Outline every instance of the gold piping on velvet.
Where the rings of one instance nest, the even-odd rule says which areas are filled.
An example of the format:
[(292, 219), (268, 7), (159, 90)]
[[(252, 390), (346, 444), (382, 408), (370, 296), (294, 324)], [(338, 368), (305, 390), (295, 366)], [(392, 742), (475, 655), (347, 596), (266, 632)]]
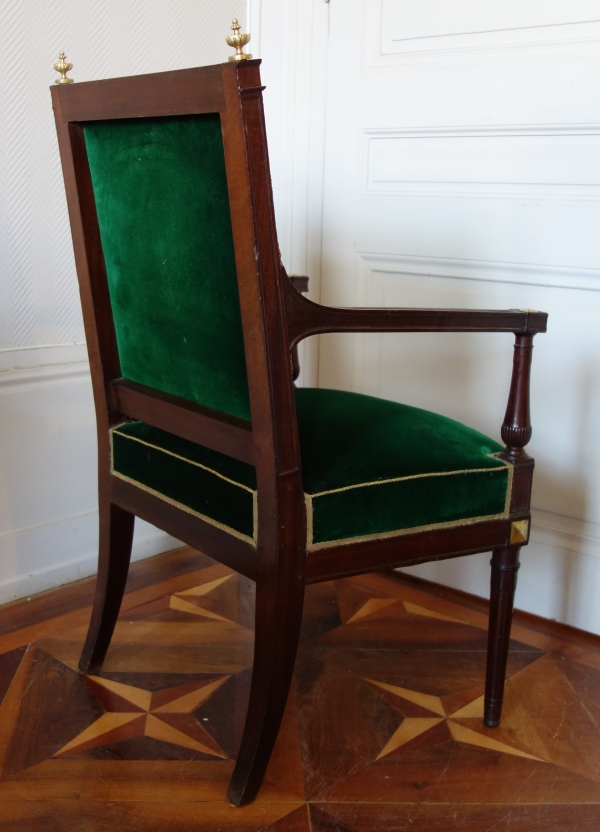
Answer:
[(484, 473), (495, 471), (503, 471), (506, 467), (499, 467), (495, 468), (489, 468), (467, 469), (442, 472), (438, 472), (410, 475), (409, 476), (372, 481), (350, 485), (331, 490), (327, 490), (315, 493), (311, 493), (311, 497), (319, 497), (343, 492), (360, 488), (388, 484), (398, 482), (434, 477), (441, 477), (461, 474)]
[[(349, 538), (338, 539), (314, 544), (311, 542), (307, 544), (307, 551), (313, 551), (328, 548), (340, 545), (346, 545), (375, 540), (380, 540), (428, 531), (439, 530), (461, 526), (465, 526), (487, 521), (507, 519), (507, 513), (490, 515), (441, 523), (409, 528), (382, 533)], [(310, 525), (312, 533), (312, 517)]]
[[(249, 488), (228, 478), (209, 468), (159, 447), (122, 433), (116, 429), (109, 430), (110, 440), (111, 468), (112, 475), (141, 489), (177, 508), (200, 519), (209, 524), (255, 547), (257, 546), (258, 510), (257, 491)], [(193, 509), (147, 486), (142, 483), (116, 471), (114, 467), (113, 436), (114, 431), (122, 437), (127, 438), (170, 455), (183, 461), (201, 468), (219, 477), (252, 493), (253, 497), (253, 534), (252, 538)]]
[(111, 454), (112, 452), (112, 434), (113, 432), (124, 438), (131, 440), (166, 454), (189, 464), (200, 468), (229, 483), (237, 486), (251, 493), (256, 493), (253, 489), (243, 484), (231, 479), (212, 469), (202, 464), (179, 455), (162, 447), (152, 444), (133, 436), (121, 432), (116, 428), (111, 431)]
[[(367, 486), (416, 479), (431, 476), (442, 476), (446, 475), (508, 470), (507, 492), (504, 512), (500, 514), (482, 516), (473, 518), (455, 520), (437, 524), (432, 524), (381, 533), (314, 543), (313, 538), (313, 498), (324, 495), (345, 491), (359, 486), (350, 486), (338, 489), (312, 494), (305, 493), (305, 498), (307, 522), (307, 551), (313, 551), (337, 546), (403, 536), (423, 532), (476, 524), (482, 522), (503, 519), (507, 519), (509, 515), (512, 490), (514, 467), (509, 461), (502, 460), (506, 466), (495, 469), (468, 469), (464, 471), (443, 472), (430, 474), (416, 475), (367, 483), (363, 484)], [(497, 453), (488, 455), (497, 458)]]
[(313, 512), (312, 495), (305, 493), (306, 514), (307, 522), (307, 550), (312, 549), (314, 532), (313, 519)]
[[(481, 522), (507, 518), (509, 514), (514, 468), (510, 462), (503, 460), (504, 466), (493, 469), (469, 469), (446, 472), (436, 472), (362, 483), (312, 494), (305, 493), (307, 525), (307, 550), (312, 551), (337, 546), (402, 536), (421, 532), (475, 524)], [(313, 498), (342, 492), (359, 488), (424, 478), (506, 470), (508, 470), (507, 494), (503, 513), (397, 530), (349, 538), (344, 538), (313, 544)], [(114, 428), (110, 431), (111, 471), (114, 476), (128, 482), (178, 508), (256, 547), (257, 543), (258, 515), (257, 491), (233, 480), (208, 467), (160, 447), (123, 433)], [(252, 493), (253, 497), (253, 537), (251, 538), (180, 503), (149, 487), (114, 470), (113, 449), (113, 431), (121, 436), (169, 455), (187, 463), (203, 469), (225, 481)], [(488, 455), (497, 458), (497, 454)]]
[[(510, 512), (510, 507), (512, 494), (512, 490), (514, 471), (514, 465), (511, 463), (504, 460), (502, 461), (505, 462), (508, 471), (507, 494), (506, 498), (504, 515), (508, 516)], [(498, 455), (497, 454), (493, 454), (490, 456), (495, 456), (497, 459)]]
[[(192, 509), (141, 483), (118, 472), (113, 469), (111, 472), (113, 476), (127, 482), (181, 510), (196, 517), (213, 526), (233, 536), (256, 547), (256, 543), (255, 539), (241, 533), (236, 530)], [(253, 503), (256, 504), (256, 498), (254, 497)], [(256, 536), (256, 524), (254, 534)], [(257, 493), (253, 492), (254, 496)]]

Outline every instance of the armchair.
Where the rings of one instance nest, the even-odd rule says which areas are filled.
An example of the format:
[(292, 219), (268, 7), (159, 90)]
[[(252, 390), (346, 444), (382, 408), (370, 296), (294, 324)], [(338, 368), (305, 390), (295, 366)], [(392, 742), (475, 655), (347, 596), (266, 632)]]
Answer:
[[(277, 735), (292, 678), (306, 584), (348, 575), (493, 550), (485, 724), (499, 723), (519, 551), (528, 542), (533, 461), (523, 450), (530, 437), (528, 387), (533, 335), (546, 330), (546, 315), (540, 312), (413, 309), (333, 309), (310, 302), (294, 286), (280, 263), (271, 188), (258, 59), (215, 66), (54, 87), (52, 93), (90, 361), (97, 418), (100, 532), (97, 588), (91, 621), (80, 664), (82, 674), (99, 670), (108, 649), (126, 583), (135, 517), (141, 517), (256, 581), (256, 607), (254, 668), (246, 724), (228, 795), (235, 805), (252, 802), (258, 790)], [(502, 434), (506, 447), (451, 419), (401, 404), (342, 391), (294, 388), (292, 358), (295, 345), (310, 334), (345, 331), (471, 331), (516, 333), (512, 382)]]

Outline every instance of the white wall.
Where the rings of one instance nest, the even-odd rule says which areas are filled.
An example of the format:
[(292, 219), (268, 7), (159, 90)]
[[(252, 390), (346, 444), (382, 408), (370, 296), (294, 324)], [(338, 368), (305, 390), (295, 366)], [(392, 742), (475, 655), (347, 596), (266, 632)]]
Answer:
[[(38, 0), (5, 0), (0, 5), (0, 47), (3, 81), (0, 95), (0, 603), (91, 573), (95, 567), (96, 535), (94, 418), (63, 189), (47, 88), (54, 76), (51, 66), (60, 47), (67, 51), (76, 81), (223, 61), (228, 51), (222, 40), (234, 15), (245, 20), (245, 1), (151, 0), (118, 4), (105, 0), (48, 4)], [(548, 201), (538, 186), (525, 216), (547, 211), (553, 200), (579, 230), (583, 247), (570, 246), (567, 259), (556, 255), (561, 229), (540, 242), (540, 253), (517, 263), (497, 248), (459, 251), (430, 246), (440, 235), (424, 234), (425, 246), (401, 245), (387, 257), (374, 257), (363, 247), (351, 277), (357, 301), (378, 304), (481, 305), (495, 297), (495, 304), (537, 307), (551, 312), (549, 334), (538, 337), (534, 359), (532, 452), (538, 461), (532, 542), (524, 554), (517, 601), (519, 607), (600, 633), (600, 606), (593, 602), (600, 589), (599, 341), (600, 270), (595, 252), (598, 236), (587, 218), (597, 204), (597, 181), (574, 178), (552, 183), (563, 188)], [(251, 51), (263, 60), (267, 121), (281, 249), (289, 271), (310, 274), (312, 297), (320, 299), (323, 187), (327, 96), (335, 94), (328, 60), (329, 18), (341, 0), (250, 0)], [(579, 165), (583, 153), (596, 160), (600, 120), (597, 98), (581, 87), (599, 53), (598, 33), (553, 25), (554, 45), (537, 32), (486, 35), (479, 46), (458, 33), (444, 55), (432, 38), (418, 54), (394, 56), (395, 41), (374, 40), (375, 63), (401, 61), (405, 72), (403, 88), (419, 96), (423, 77), (434, 65), (455, 66), (466, 59), (468, 71), (478, 72), (477, 51), (514, 81), (556, 73), (557, 84), (538, 107), (526, 106), (514, 122), (539, 123), (538, 146), (548, 145), (546, 124), (567, 123), (565, 142), (579, 144), (569, 155)], [(436, 365), (433, 355), (448, 348), (432, 335), (425, 348), (414, 342), (408, 355), (387, 337), (357, 344), (358, 354), (344, 346), (324, 351), (319, 373), (317, 338), (307, 342), (302, 360), (304, 381), (366, 390), (428, 406), (467, 420), (462, 408), (484, 393), (490, 408), (475, 413), (470, 422), (496, 436), (510, 369), (510, 343), (494, 335), (480, 356), (493, 361), (487, 375), (474, 360), (467, 336), (452, 344), (449, 361)], [(486, 596), (488, 555), (411, 569), (424, 576)], [(139, 524), (134, 557), (140, 557), (169, 548), (174, 542), (150, 526)], [(583, 130), (563, 109), (583, 100), (590, 106)], [(325, 261), (322, 277), (325, 299), (334, 279)], [(426, 218), (425, 230), (445, 228), (443, 218)], [(386, 127), (405, 131), (416, 125), (400, 119)], [(434, 373), (435, 385), (422, 385), (423, 373)], [(460, 375), (462, 385), (452, 393), (450, 381)], [(488, 193), (485, 204), (507, 203)], [(415, 195), (406, 195), (407, 205), (419, 205)], [(340, 5), (351, 15), (355, 0)], [(382, 10), (389, 14), (397, 4), (386, 3)], [(432, 126), (445, 124), (441, 111)], [(402, 8), (422, 8), (413, 0)], [(416, 52), (414, 39), (404, 52)], [(401, 169), (390, 179), (402, 182)], [(383, 34), (397, 24), (392, 17)], [(422, 149), (432, 137), (422, 135)]]
[[(600, 430), (600, 200), (600, 103), (595, 91), (600, 79), (600, 1), (591, 0), (575, 5), (559, 0), (498, 4), (456, 0), (450, 11), (442, 0), (251, 0), (252, 31), (259, 31), (272, 165), (283, 257), (295, 272), (307, 269), (316, 298), (326, 302), (343, 305), (526, 307), (549, 311), (549, 332), (535, 339), (532, 394), (533, 438), (529, 448), (537, 462), (531, 544), (523, 551), (517, 607), (600, 633)], [(511, 374), (512, 338), (500, 335), (327, 336), (319, 340), (318, 376), (309, 361), (305, 381), (380, 395), (443, 412), (498, 438)], [(489, 592), (489, 554), (411, 568), (407, 571), (484, 596)]]
[[(52, 64), (61, 48), (75, 65), (71, 74), (75, 82), (222, 62), (231, 51), (224, 42), (234, 16), (246, 20), (246, 0), (80, 0), (74, 3), (33, 0), (2, 0), (0, 7), (0, 58), (3, 81), (0, 87), (0, 604), (93, 573), (96, 567), (97, 534), (95, 421), (69, 228), (48, 87), (56, 76)], [(137, 559), (174, 547), (177, 541), (138, 520), (133, 555)]]
[[(325, 0), (249, 0), (248, 16), (252, 55), (262, 58), (261, 77), (265, 86), (264, 101), (279, 243), (287, 273), (309, 275), (309, 297), (317, 302), (320, 296), (323, 177), (328, 9)], [(318, 384), (318, 339), (308, 339), (299, 345), (301, 372), (299, 383), (310, 386)]]

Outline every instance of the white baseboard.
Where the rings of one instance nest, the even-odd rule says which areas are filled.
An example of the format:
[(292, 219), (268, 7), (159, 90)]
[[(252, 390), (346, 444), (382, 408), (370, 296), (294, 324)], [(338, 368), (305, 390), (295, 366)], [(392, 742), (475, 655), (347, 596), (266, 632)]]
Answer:
[[(68, 518), (52, 523), (0, 536), (0, 561), (2, 565), (0, 581), (0, 605), (93, 575), (97, 570), (98, 513), (94, 511), (77, 517)], [(136, 518), (136, 530), (132, 553), (132, 561), (140, 560), (179, 547), (181, 543), (167, 534)]]
[[(515, 606), (519, 609), (600, 635), (600, 605), (596, 602), (600, 594), (600, 525), (538, 509), (534, 511), (530, 543), (522, 551)], [(410, 567), (402, 571), (483, 597), (489, 597), (490, 553), (482, 554)]]
[[(0, 424), (2, 428), (0, 443), (0, 604), (12, 601), (94, 574), (97, 568), (98, 533), (95, 416), (85, 344), (64, 344), (0, 351)], [(172, 537), (137, 519), (132, 558), (136, 561), (182, 545)]]

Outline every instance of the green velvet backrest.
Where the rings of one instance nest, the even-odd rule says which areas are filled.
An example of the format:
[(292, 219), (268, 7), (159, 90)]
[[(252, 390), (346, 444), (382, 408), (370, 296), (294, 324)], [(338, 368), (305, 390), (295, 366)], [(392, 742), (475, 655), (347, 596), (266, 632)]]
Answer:
[(244, 419), (251, 419), (221, 126), (218, 114), (118, 120), (85, 123), (84, 132), (105, 262), (122, 374), (126, 379)]

